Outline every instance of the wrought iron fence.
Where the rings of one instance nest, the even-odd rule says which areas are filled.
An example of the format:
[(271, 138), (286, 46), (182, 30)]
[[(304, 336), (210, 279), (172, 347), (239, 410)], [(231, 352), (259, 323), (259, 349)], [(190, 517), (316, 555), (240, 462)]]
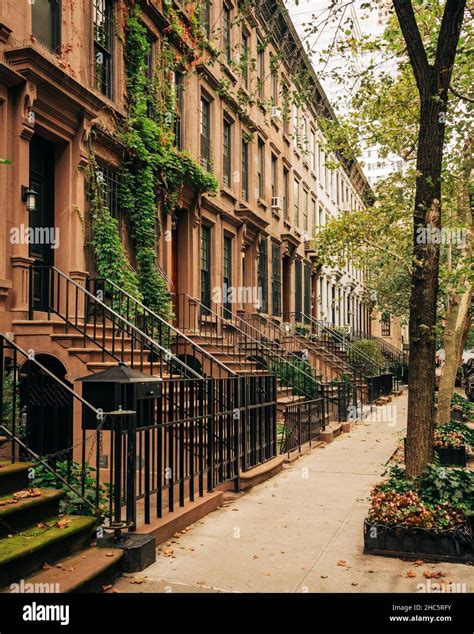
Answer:
[(288, 453), (289, 456), (293, 450), (301, 452), (303, 445), (308, 444), (310, 447), (313, 442), (319, 438), (319, 434), (325, 429), (326, 423), (325, 415), (327, 411), (327, 405), (325, 406), (324, 392), (320, 397), (314, 400), (288, 404), (285, 408), (284, 423), (280, 431), (280, 454)]

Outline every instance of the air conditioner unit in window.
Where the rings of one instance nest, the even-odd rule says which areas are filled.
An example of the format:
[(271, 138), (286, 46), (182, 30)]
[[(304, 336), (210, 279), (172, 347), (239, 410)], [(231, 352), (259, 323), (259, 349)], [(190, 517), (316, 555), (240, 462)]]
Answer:
[(281, 211), (283, 206), (282, 198), (280, 197), (273, 197), (272, 200), (272, 209), (279, 210)]
[(271, 109), (271, 117), (275, 119), (281, 120), (282, 118), (282, 112), (281, 108), (274, 106)]

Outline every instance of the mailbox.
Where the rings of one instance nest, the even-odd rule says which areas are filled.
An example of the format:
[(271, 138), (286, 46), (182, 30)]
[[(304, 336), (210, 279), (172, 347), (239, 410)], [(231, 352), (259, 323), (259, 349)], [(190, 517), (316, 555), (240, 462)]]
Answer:
[[(83, 383), (83, 398), (97, 409), (101, 409), (105, 413), (120, 410), (136, 411), (136, 421), (137, 429), (155, 425), (156, 400), (162, 397), (162, 379), (128, 367), (124, 363), (120, 363), (116, 366), (109, 368), (101, 372), (77, 379)], [(97, 421), (93, 417), (87, 407), (83, 407), (82, 425), (83, 429), (96, 429)], [(106, 422), (103, 429), (108, 429), (110, 425)]]

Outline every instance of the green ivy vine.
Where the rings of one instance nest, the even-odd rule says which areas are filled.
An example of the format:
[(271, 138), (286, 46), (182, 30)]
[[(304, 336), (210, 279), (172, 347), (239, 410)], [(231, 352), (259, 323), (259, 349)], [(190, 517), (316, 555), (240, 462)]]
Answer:
[(174, 146), (174, 127), (176, 107), (176, 94), (170, 79), (171, 75), (178, 67), (170, 45), (164, 39), (160, 55), (160, 63), (155, 72), (151, 89), (148, 74), (148, 64), (150, 48), (146, 30), (140, 20), (140, 9), (138, 4), (130, 6), (125, 25), (125, 62), (128, 97), (128, 115), (119, 128), (119, 137), (125, 148), (125, 156), (122, 163), (119, 192), (120, 206), (130, 220), (131, 235), (135, 243), (141, 293), (145, 304), (166, 319), (172, 318), (172, 308), (166, 284), (158, 270), (156, 258), (157, 244), (160, 233), (159, 208), (171, 214), (176, 208), (183, 185), (188, 184), (201, 190), (213, 193), (217, 191), (218, 183), (214, 175), (204, 170), (189, 153), (177, 150)]
[(89, 144), (89, 162), (86, 175), (88, 183), (88, 197), (93, 230), (91, 244), (94, 250), (97, 277), (108, 279), (139, 300), (142, 299), (138, 277), (136, 273), (131, 267), (119, 234), (118, 221), (111, 214), (105, 202), (104, 184), (99, 177), (99, 170), (90, 139)]

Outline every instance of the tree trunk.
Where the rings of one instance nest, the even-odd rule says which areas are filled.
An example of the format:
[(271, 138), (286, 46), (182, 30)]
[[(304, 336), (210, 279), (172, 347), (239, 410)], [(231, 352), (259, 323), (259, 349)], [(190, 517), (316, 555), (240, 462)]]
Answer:
[(451, 403), (454, 391), (456, 377), (458, 368), (461, 364), (462, 355), (464, 344), (464, 333), (466, 330), (466, 321), (470, 320), (469, 310), (472, 297), (472, 287), (466, 281), (467, 287), (464, 293), (461, 297), (453, 297), (450, 302), (447, 315), (443, 340), (445, 353), (445, 362), (442, 370), (439, 387), (437, 420), (438, 424), (444, 424), (449, 422), (451, 417)]
[[(450, 298), (445, 327), (444, 338), (445, 361), (442, 371), (439, 389), (437, 424), (444, 424), (450, 421), (451, 413), (451, 401), (453, 396), (457, 371), (461, 363), (467, 333), (471, 322), (470, 309), (472, 298), (472, 285), (466, 275), (462, 275), (458, 281), (458, 275), (454, 275), (453, 286), (461, 286), (464, 290), (461, 295), (453, 293)], [(458, 274), (460, 268), (471, 262), (473, 241), (472, 231), (473, 221), (470, 207), (469, 186), (472, 168), (474, 163), (472, 155), (473, 140), (471, 136), (467, 141), (465, 147), (462, 174), (458, 181), (457, 192), (457, 219), (467, 231), (467, 237), (459, 255)]]
[(420, 96), (420, 121), (417, 157), (417, 173), (414, 216), (414, 255), (410, 309), (409, 334), (410, 338), (409, 357), (410, 361), (406, 455), (406, 474), (408, 478), (418, 477), (433, 457), (435, 366), (436, 341), (435, 336), (438, 289), (439, 257), (439, 244), (419, 244), (417, 237), (419, 228), (441, 229), (441, 182), (442, 162), (448, 94), (463, 18), (466, 0), (446, 0), (443, 16), (440, 27), (434, 64), (430, 64), (417, 23), (411, 0), (392, 0), (403, 35)]
[(436, 325), (439, 267), (439, 244), (418, 243), (418, 228), (441, 229), (441, 177), (444, 124), (440, 123), (441, 105), (439, 101), (433, 99), (433, 89), (421, 105), (421, 115), (418, 146), (417, 174), (414, 221), (414, 263), (410, 304), (409, 339), (409, 357), (410, 361), (409, 384), (406, 471), (409, 478), (420, 475), (433, 457), (434, 403), (435, 383)]

